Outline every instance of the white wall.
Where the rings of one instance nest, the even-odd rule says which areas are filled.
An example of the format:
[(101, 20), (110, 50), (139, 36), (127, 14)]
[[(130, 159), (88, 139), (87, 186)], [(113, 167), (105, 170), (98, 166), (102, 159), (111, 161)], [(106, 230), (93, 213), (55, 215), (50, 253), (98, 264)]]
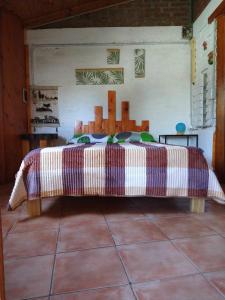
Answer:
[[(203, 70), (208, 70), (209, 78), (208, 91), (208, 97), (215, 98), (215, 80), (213, 80), (215, 75), (215, 63), (212, 67), (208, 63), (208, 54), (211, 50), (215, 51), (216, 27), (214, 21), (212, 24), (208, 24), (208, 18), (217, 7), (223, 0), (211, 0), (206, 8), (195, 22), (193, 26), (193, 34), (196, 40), (196, 51), (197, 49), (196, 61), (197, 81), (195, 86), (192, 87), (192, 97), (196, 97), (196, 91), (198, 87), (202, 85), (202, 74)], [(211, 162), (212, 156), (212, 150), (213, 134), (215, 130), (215, 126), (208, 128), (204, 129), (200, 129), (196, 131), (199, 135), (199, 145), (204, 151), (206, 157), (209, 162)], [(208, 49), (204, 52), (202, 45), (205, 40), (208, 44)], [(214, 116), (215, 119), (215, 113)]]
[[(89, 121), (94, 119), (94, 105), (103, 105), (106, 117), (107, 91), (112, 89), (117, 91), (117, 118), (120, 119), (120, 100), (125, 99), (130, 102), (130, 117), (138, 121), (149, 119), (152, 134), (157, 138), (158, 134), (175, 133), (175, 124), (181, 120), (190, 126), (190, 47), (188, 42), (181, 38), (181, 27), (143, 27), (141, 28), (111, 28), (65, 29), (36, 30), (27, 32), (27, 42), (31, 47), (31, 58), (33, 85), (59, 85), (59, 114), (61, 125), (58, 133), (67, 140), (73, 135), (74, 120), (80, 120)], [(125, 85), (85, 86), (76, 86), (75, 81), (75, 68), (104, 67), (111, 66), (106, 64), (106, 49), (113, 47), (120, 48), (121, 57), (119, 66), (125, 69)], [(146, 48), (146, 77), (142, 79), (134, 79), (134, 48)]]

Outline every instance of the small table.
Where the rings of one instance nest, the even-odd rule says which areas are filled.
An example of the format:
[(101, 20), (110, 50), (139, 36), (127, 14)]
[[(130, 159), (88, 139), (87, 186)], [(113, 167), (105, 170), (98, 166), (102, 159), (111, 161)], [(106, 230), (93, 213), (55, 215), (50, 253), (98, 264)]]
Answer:
[(23, 156), (25, 156), (28, 152), (37, 147), (43, 148), (48, 146), (49, 141), (54, 140), (58, 138), (58, 134), (56, 133), (50, 133), (46, 134), (23, 134), (20, 136), (22, 140), (22, 146)]
[(198, 134), (181, 134), (183, 135), (175, 134), (165, 134), (163, 135), (159, 135), (159, 143), (161, 143), (161, 139), (163, 138), (164, 140), (164, 144), (168, 144), (167, 143), (168, 138), (184, 138), (186, 139), (186, 143), (188, 147), (189, 145), (190, 139), (195, 138), (195, 144), (198, 149)]

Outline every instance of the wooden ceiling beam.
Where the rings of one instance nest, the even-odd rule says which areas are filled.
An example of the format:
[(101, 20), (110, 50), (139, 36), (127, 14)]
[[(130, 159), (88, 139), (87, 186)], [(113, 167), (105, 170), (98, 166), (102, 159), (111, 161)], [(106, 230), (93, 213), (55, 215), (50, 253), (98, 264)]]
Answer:
[(7, 1), (5, 0), (0, 0), (0, 8), (4, 6)]
[(52, 23), (58, 21), (68, 18), (97, 11), (110, 7), (123, 4), (134, 1), (135, 0), (122, 0), (124, 1), (118, 0), (93, 0), (85, 3), (75, 5), (75, 6), (58, 11), (54, 12), (41, 16), (33, 18), (28, 19), (24, 21), (24, 26), (27, 28), (35, 28)]
[(221, 3), (209, 17), (208, 19), (208, 23), (211, 24), (218, 16), (223, 15), (225, 14), (225, 0), (223, 0)]

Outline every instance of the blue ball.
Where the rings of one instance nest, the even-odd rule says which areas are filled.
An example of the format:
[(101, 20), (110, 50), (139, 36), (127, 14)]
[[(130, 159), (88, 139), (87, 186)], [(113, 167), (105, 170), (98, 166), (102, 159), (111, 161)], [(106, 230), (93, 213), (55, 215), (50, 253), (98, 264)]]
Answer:
[(184, 133), (186, 129), (186, 125), (183, 123), (177, 123), (176, 125), (176, 129), (177, 133), (182, 134)]

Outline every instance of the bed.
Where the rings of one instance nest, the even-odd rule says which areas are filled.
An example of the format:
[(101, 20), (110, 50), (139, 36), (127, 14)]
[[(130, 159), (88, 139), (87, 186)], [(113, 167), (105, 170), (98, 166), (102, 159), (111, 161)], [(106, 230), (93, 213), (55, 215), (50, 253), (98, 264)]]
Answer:
[[(208, 165), (201, 149), (190, 147), (175, 146), (149, 142), (131, 142), (109, 144), (103, 143), (75, 144), (64, 146), (35, 149), (26, 155), (17, 174), (15, 184), (9, 202), (10, 209), (15, 209), (26, 200), (30, 216), (36, 216), (41, 214), (41, 202), (43, 198), (58, 196), (102, 196), (133, 197), (138, 196), (155, 197), (156, 202), (158, 197), (185, 197), (190, 198), (190, 204), (191, 212), (204, 213), (205, 199), (213, 199), (221, 204), (225, 204), (225, 197), (214, 173)], [(136, 126), (136, 121), (129, 119), (129, 104), (126, 100), (122, 102), (122, 121), (116, 121), (116, 95), (114, 91), (108, 91), (108, 119), (103, 119), (102, 106), (95, 107), (95, 120), (85, 125), (80, 121), (76, 122), (75, 133), (105, 133), (110, 134), (121, 131), (133, 131), (138, 132), (149, 131), (149, 122), (145, 119), (140, 126)]]

